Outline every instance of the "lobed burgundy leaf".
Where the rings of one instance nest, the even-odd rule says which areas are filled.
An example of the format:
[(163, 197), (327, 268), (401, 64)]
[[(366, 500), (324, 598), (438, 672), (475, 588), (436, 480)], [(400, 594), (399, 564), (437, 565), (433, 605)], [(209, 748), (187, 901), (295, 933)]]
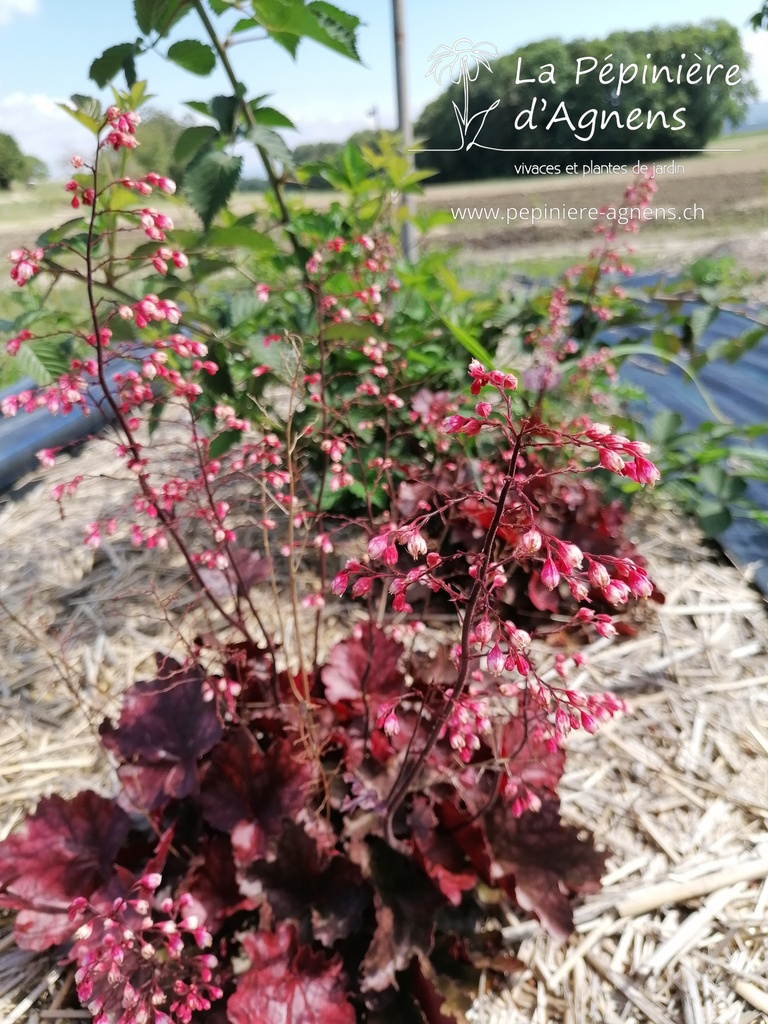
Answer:
[(560, 747), (552, 749), (542, 737), (542, 727), (547, 725), (547, 716), (543, 710), (522, 709), (518, 716), (505, 722), (501, 729), (495, 754), (506, 766), (504, 789), (509, 790), (517, 785), (534, 792), (543, 799), (546, 794), (555, 795), (565, 767), (565, 751)]
[(348, 998), (347, 985), (340, 957), (329, 959), (305, 946), (299, 946), (295, 928), (289, 924), (279, 924), (274, 934), (264, 931), (248, 933), (242, 937), (243, 951), (250, 961), (250, 968), (239, 976), (235, 993), (227, 1001), (227, 1014), (230, 1024), (357, 1024), (357, 1015)]
[(228, 835), (214, 834), (204, 837), (200, 851), (191, 861), (187, 872), (180, 882), (178, 888), (179, 894), (187, 893), (192, 901), (190, 905), (191, 911), (212, 933), (218, 931), (229, 917), (241, 911), (255, 909), (257, 901), (247, 898), (239, 888), (231, 841)]
[(369, 702), (369, 714), (375, 717), (382, 703), (397, 696), (403, 686), (403, 675), (398, 666), (403, 649), (401, 645), (371, 623), (365, 623), (360, 639), (352, 637), (340, 642), (331, 650), (321, 671), (321, 677), (327, 700), (333, 704), (343, 701), (350, 701), (356, 704), (362, 703), (364, 695)]
[(40, 951), (60, 943), (72, 933), (73, 926), (68, 917), (68, 908), (76, 897), (90, 898), (101, 887), (109, 883), (115, 872), (114, 863), (131, 827), (129, 816), (112, 801), (87, 789), (68, 801), (57, 795), (41, 800), (35, 812), (27, 818), (21, 829), (0, 843), (0, 905), (19, 910), (15, 925), (15, 940), (23, 948)]
[(365, 993), (382, 992), (396, 984), (397, 973), (408, 968), (416, 955), (429, 955), (432, 948), (436, 914), (446, 903), (445, 897), (434, 886), (425, 886), (423, 872), (411, 858), (391, 848), (383, 841), (374, 837), (367, 842), (359, 841), (349, 846), (351, 854), (373, 886), (375, 893), (376, 929), (361, 966), (361, 991)]
[(282, 831), (284, 820), (295, 820), (304, 809), (315, 780), (316, 769), (309, 759), (300, 757), (300, 745), (289, 739), (274, 740), (264, 753), (252, 733), (243, 726), (230, 731), (226, 738), (216, 746), (203, 772), (201, 803), (203, 815), (211, 826), (231, 834), (235, 860), (240, 867), (262, 858), (271, 859)]
[(462, 850), (448, 831), (440, 827), (437, 816), (430, 802), (425, 796), (418, 795), (413, 798), (413, 806), (407, 818), (417, 858), (426, 873), (444, 896), (455, 906), (459, 905), (465, 892), (474, 888), (478, 881), (477, 871), (472, 868)]
[(573, 913), (567, 894), (597, 892), (608, 853), (596, 851), (592, 837), (581, 839), (577, 828), (563, 824), (560, 818), (559, 799), (552, 798), (543, 802), (541, 810), (537, 813), (526, 812), (519, 818), (513, 819), (504, 806), (497, 806), (487, 817), (487, 836), (496, 862), (503, 875), (498, 884), (514, 897), (522, 909), (535, 915), (552, 937), (559, 941), (565, 941), (573, 930)]
[(123, 799), (130, 805), (147, 813), (162, 807), (172, 799), (181, 799), (199, 792), (198, 759), (212, 749), (222, 735), (223, 728), (213, 703), (204, 699), (204, 676), (199, 668), (185, 669), (166, 661), (165, 668), (156, 679), (137, 682), (125, 693), (118, 726), (105, 719), (99, 730), (103, 746), (121, 761), (118, 773), (123, 786)]
[(332, 948), (336, 942), (362, 930), (368, 913), (372, 908), (372, 893), (358, 866), (333, 849), (333, 835), (330, 829), (314, 829), (312, 835), (301, 824), (286, 820), (277, 847), (275, 859), (268, 863), (260, 859), (239, 872), (240, 891), (255, 902), (265, 900), (274, 921), (293, 921), (305, 933), (309, 921), (313, 936), (328, 948)]

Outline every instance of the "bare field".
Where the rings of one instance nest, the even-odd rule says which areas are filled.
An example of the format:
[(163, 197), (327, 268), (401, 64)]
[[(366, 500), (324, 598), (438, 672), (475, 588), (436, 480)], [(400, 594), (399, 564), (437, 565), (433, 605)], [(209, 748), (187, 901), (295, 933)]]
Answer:
[[(507, 224), (506, 210), (557, 208), (592, 208), (607, 204), (621, 206), (624, 189), (632, 180), (633, 157), (627, 155), (628, 173), (581, 174), (519, 178), (509, 180), (428, 186), (422, 207), (454, 213), (455, 220), (434, 233), (434, 238), (462, 241), (476, 249), (495, 249), (515, 244), (542, 249), (554, 244), (592, 237), (595, 224), (588, 217), (532, 222), (513, 215)], [(711, 153), (658, 160), (656, 207), (675, 209), (677, 219), (644, 222), (643, 233), (673, 232), (701, 236), (729, 234), (734, 228), (768, 229), (768, 133), (729, 143), (743, 149), (736, 153)], [(682, 221), (682, 212), (695, 206), (703, 210), (703, 220)], [(473, 220), (454, 212), (463, 208), (476, 210)]]

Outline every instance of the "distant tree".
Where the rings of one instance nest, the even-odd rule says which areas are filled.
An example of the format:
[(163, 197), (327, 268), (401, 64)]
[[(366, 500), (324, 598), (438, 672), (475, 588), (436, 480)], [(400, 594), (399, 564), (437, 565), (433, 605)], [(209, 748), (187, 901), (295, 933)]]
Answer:
[[(416, 134), (431, 151), (419, 158), (419, 165), (436, 168), (444, 179), (454, 180), (515, 175), (515, 164), (564, 166), (569, 163), (618, 161), (618, 150), (633, 149), (632, 161), (655, 149), (682, 150), (700, 149), (721, 132), (725, 123), (740, 124), (757, 91), (746, 75), (750, 63), (736, 28), (723, 20), (708, 20), (701, 24), (633, 32), (614, 32), (604, 40), (576, 40), (566, 43), (553, 39), (529, 45), (492, 63), (491, 72), (481, 69), (469, 86), (469, 133), (463, 123), (465, 102), (464, 81), (450, 86), (444, 94), (427, 106), (416, 124)], [(720, 64), (725, 67), (709, 82), (686, 82), (685, 74), (698, 59), (701, 66)], [(618, 90), (615, 77), (620, 63), (639, 66), (635, 79)], [(594, 72), (575, 82), (578, 60), (589, 55), (598, 60)], [(534, 127), (514, 127), (518, 114), (534, 109)], [(670, 68), (671, 83), (663, 73), (653, 83), (651, 70), (644, 76), (641, 69), (654, 66)], [(725, 70), (739, 64), (742, 82), (726, 83)], [(641, 110), (636, 131), (626, 128), (632, 110)], [(613, 65), (613, 82), (607, 72), (603, 83), (598, 75), (604, 65)], [(588, 120), (596, 112), (595, 128), (590, 133)], [(683, 70), (681, 84), (676, 82), (679, 65)], [(577, 126), (581, 116), (587, 118), (582, 129)], [(649, 126), (647, 115), (664, 114), (653, 118)], [(677, 120), (674, 112), (685, 107)], [(557, 111), (561, 115), (550, 124)]]
[(142, 120), (136, 131), (136, 138), (140, 144), (130, 155), (141, 173), (152, 171), (174, 178), (180, 178), (181, 173), (174, 160), (174, 150), (179, 137), (184, 130), (189, 125), (178, 121), (166, 112), (155, 110), (149, 110), (142, 113)]
[(13, 137), (6, 134), (0, 133), (0, 190), (9, 190), (13, 181), (23, 179), (25, 171), (25, 157)]
[(47, 164), (42, 160), (34, 156), (28, 155), (24, 157), (24, 169), (23, 178), (26, 180), (44, 181), (48, 179), (49, 175), (49, 169)]

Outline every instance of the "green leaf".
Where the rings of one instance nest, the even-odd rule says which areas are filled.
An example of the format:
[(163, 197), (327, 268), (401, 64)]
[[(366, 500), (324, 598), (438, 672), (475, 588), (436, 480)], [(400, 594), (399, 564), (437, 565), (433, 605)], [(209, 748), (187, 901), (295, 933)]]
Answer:
[(207, 234), (206, 245), (215, 249), (224, 248), (245, 248), (253, 252), (264, 254), (270, 254), (275, 252), (275, 245), (270, 237), (247, 227), (235, 226), (214, 228)]
[(356, 32), (361, 23), (359, 18), (341, 10), (333, 5), (322, 0), (314, 0), (308, 4), (308, 9), (314, 13), (320, 26), (334, 41), (335, 45), (326, 43), (330, 48), (335, 49), (352, 59), (359, 62), (360, 58), (357, 48)]
[(169, 33), (171, 28), (183, 19), (193, 8), (193, 4), (188, 0), (156, 0), (156, 9), (153, 21), (153, 29), (157, 31), (160, 36), (164, 37)]
[(225, 453), (235, 444), (241, 439), (242, 432), (237, 430), (227, 430), (214, 437), (209, 446), (209, 458), (218, 458)]
[(216, 55), (211, 46), (194, 39), (188, 39), (176, 42), (171, 45), (167, 54), (169, 59), (189, 72), (202, 76), (207, 76), (216, 67)]
[(699, 482), (704, 489), (715, 496), (721, 497), (728, 478), (727, 474), (723, 468), (717, 465), (708, 465), (703, 467), (699, 475)]
[(89, 77), (101, 88), (107, 85), (124, 67), (127, 61), (131, 60), (135, 52), (135, 43), (124, 43), (107, 48), (101, 55), (93, 61), (89, 69)]
[(445, 315), (438, 313), (438, 317), (443, 324), (453, 336), (471, 355), (488, 365), (492, 365), (494, 361), (492, 356), (482, 345), (482, 344), (469, 334), (464, 328), (448, 319)]
[(81, 232), (85, 224), (83, 217), (77, 217), (67, 221), (55, 228), (49, 229), (39, 236), (37, 240), (38, 245), (42, 247), (58, 243), (67, 238), (74, 228), (79, 228)]
[(209, 106), (210, 105), (202, 101), (187, 101), (185, 105), (196, 112), (200, 113), (207, 116), (211, 116)]
[(62, 339), (44, 338), (29, 344), (22, 345), (16, 358), (18, 365), (24, 374), (33, 378), (38, 385), (46, 385), (67, 372), (70, 364), (69, 358), (64, 351)]
[(251, 107), (256, 124), (268, 127), (279, 127), (293, 129), (295, 130), (295, 125), (288, 117), (269, 105), (260, 107), (252, 104)]
[(80, 94), (74, 94), (69, 98), (75, 109), (66, 104), (58, 103), (59, 108), (67, 113), (94, 134), (98, 134), (102, 119), (101, 104), (97, 99)]
[(187, 200), (200, 217), (205, 228), (209, 228), (216, 214), (226, 205), (236, 186), (241, 174), (243, 157), (231, 155), (219, 150), (205, 153), (193, 161), (187, 170), (184, 177), (183, 190)]
[(177, 141), (174, 151), (174, 161), (183, 164), (190, 160), (193, 156), (210, 143), (217, 137), (218, 132), (215, 127), (207, 125), (189, 127), (182, 132)]
[(258, 124), (247, 132), (247, 138), (270, 158), (281, 162), (284, 167), (292, 167), (293, 163), (292, 153), (281, 136), (271, 129)]
[(159, 6), (158, 0), (133, 0), (134, 14), (135, 20), (138, 27), (142, 34), (147, 35), (151, 32), (154, 21), (155, 8)]
[(208, 112), (219, 124), (222, 133), (228, 135), (232, 133), (234, 126), (234, 121), (239, 105), (239, 100), (237, 96), (228, 96), (218, 95), (213, 97), (208, 106)]
[(221, 15), (225, 13), (229, 10), (231, 5), (225, 0), (208, 0), (211, 10), (217, 15)]
[(715, 537), (722, 533), (732, 523), (732, 517), (728, 508), (718, 501), (702, 501), (697, 508), (697, 517), (701, 528), (707, 537)]
[(287, 4), (279, 0), (253, 0), (253, 15), (275, 40), (286, 46), (285, 36), (294, 36), (296, 41), (292, 48), (294, 53), (299, 40), (303, 37), (310, 38), (319, 43), (354, 60), (359, 60), (355, 45), (355, 31), (360, 22), (356, 17), (346, 14), (331, 4), (318, 0), (306, 7), (300, 4)]
[(253, 18), (240, 18), (235, 24), (230, 31), (230, 35), (233, 35), (259, 27), (259, 23)]
[(655, 416), (651, 424), (650, 431), (650, 435), (652, 440), (657, 447), (664, 447), (675, 438), (680, 431), (683, 424), (683, 420), (680, 414), (676, 412), (665, 410)]

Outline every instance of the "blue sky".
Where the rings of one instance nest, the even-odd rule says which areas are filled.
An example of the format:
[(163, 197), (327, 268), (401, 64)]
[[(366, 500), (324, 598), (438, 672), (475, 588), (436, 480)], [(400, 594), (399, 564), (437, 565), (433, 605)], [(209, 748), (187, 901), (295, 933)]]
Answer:
[[(0, 129), (15, 136), (24, 150), (45, 159), (54, 172), (61, 172), (70, 154), (87, 145), (87, 135), (55, 106), (74, 92), (95, 93), (86, 73), (91, 60), (108, 46), (136, 38), (131, 0), (0, 0)], [(615, 29), (638, 29), (724, 16), (741, 30), (746, 47), (753, 56), (752, 74), (764, 99), (768, 99), (768, 32), (756, 33), (745, 26), (760, 0), (731, 0), (726, 11), (721, 0), (645, 0), (641, 3), (610, 3), (603, 0), (542, 0), (536, 4), (519, 0), (406, 0), (408, 57), (412, 114), (416, 115), (440, 90), (426, 74), (429, 53), (437, 46), (464, 37), (492, 42), (502, 54), (533, 41), (557, 35), (564, 39), (600, 37)], [(301, 44), (296, 62), (269, 41), (234, 47), (230, 53), (237, 70), (254, 94), (273, 93), (272, 103), (293, 119), (302, 136), (289, 135), (288, 142), (343, 138), (356, 129), (372, 126), (371, 109), (376, 106), (381, 126), (395, 125), (390, 0), (334, 0), (341, 7), (357, 15), (366, 23), (359, 36), (363, 67), (307, 41)], [(180, 116), (185, 100), (202, 99), (226, 88), (223, 78), (191, 76), (154, 53), (140, 59), (139, 76), (148, 79), (154, 105)], [(194, 13), (180, 24), (172, 38), (201, 37)]]

